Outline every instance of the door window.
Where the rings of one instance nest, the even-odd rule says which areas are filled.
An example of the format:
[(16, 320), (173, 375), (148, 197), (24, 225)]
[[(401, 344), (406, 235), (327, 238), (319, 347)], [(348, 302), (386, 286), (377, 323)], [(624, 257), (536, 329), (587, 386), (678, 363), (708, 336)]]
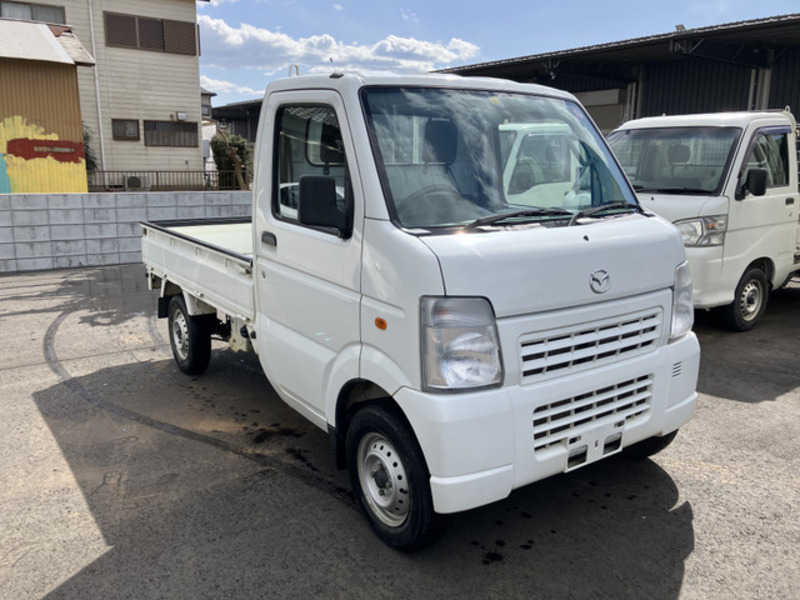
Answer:
[(343, 142), (338, 120), (333, 107), (316, 105), (283, 106), (277, 113), (276, 126), (277, 149), (276, 153), (275, 176), (276, 186), (273, 205), (273, 214), (280, 219), (297, 222), (298, 216), (299, 182), (303, 175), (324, 175), (334, 177), (336, 184), (337, 203), (345, 215), (351, 194)]
[(767, 170), (767, 187), (784, 187), (789, 184), (788, 169), (788, 146), (787, 137), (784, 132), (760, 132), (749, 154), (744, 172), (742, 181), (746, 181), (748, 169), (755, 168), (763, 168)]

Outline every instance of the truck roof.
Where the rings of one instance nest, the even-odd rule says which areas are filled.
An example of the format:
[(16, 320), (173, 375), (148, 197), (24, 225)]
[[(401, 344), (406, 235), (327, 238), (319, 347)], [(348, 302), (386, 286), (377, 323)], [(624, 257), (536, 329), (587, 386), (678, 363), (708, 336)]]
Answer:
[(694, 126), (717, 127), (739, 127), (744, 128), (754, 122), (763, 121), (767, 124), (790, 124), (792, 128), (796, 129), (796, 122), (792, 113), (785, 109), (783, 110), (749, 111), (706, 113), (649, 117), (632, 120), (620, 125), (616, 130), (674, 127), (690, 127)]
[(490, 91), (531, 93), (566, 99), (576, 100), (572, 94), (552, 88), (536, 84), (526, 84), (498, 78), (486, 77), (467, 77), (450, 74), (371, 74), (349, 73), (334, 73), (327, 75), (303, 75), (276, 80), (269, 83), (266, 94), (276, 91), (286, 91), (302, 89), (332, 89), (342, 91), (356, 91), (361, 87), (372, 86), (437, 87), (441, 88), (470, 89)]

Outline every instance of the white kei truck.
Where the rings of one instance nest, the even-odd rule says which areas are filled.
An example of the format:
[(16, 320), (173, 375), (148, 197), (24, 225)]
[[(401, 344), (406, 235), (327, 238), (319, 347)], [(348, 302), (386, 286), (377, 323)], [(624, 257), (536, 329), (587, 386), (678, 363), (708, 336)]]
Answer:
[(644, 207), (673, 222), (681, 232), (691, 269), (696, 309), (717, 308), (725, 323), (735, 331), (751, 330), (764, 315), (770, 291), (785, 285), (800, 269), (800, 236), (796, 121), (788, 109), (771, 111), (715, 113), (644, 118), (627, 122), (609, 135), (609, 142)]
[[(602, 136), (573, 95), (544, 87), (486, 78), (463, 78), (449, 75), (381, 76), (336, 73), (329, 76), (301, 76), (268, 84), (256, 139), (253, 220), (143, 223), (143, 257), (151, 289), (160, 290), (158, 316), (167, 318), (173, 354), (181, 370), (197, 375), (209, 365), (212, 336), (228, 341), (234, 349), (255, 351), (276, 394), (328, 434), (340, 468), (347, 467), (356, 499), (378, 536), (391, 547), (411, 551), (433, 543), (442, 534), (446, 515), (505, 499), (515, 488), (622, 453), (643, 458), (663, 449), (696, 411), (699, 345), (694, 334), (691, 281), (681, 238), (673, 225), (642, 209)], [(504, 192), (504, 124), (549, 123), (561, 132), (572, 165), (562, 207), (511, 203)]]

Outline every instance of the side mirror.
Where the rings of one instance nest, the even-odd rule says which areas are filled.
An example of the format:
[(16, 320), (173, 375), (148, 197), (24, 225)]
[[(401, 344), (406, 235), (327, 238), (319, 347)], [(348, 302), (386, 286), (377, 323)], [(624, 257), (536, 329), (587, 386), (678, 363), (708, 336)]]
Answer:
[(301, 224), (311, 226), (330, 228), (337, 230), (339, 237), (348, 238), (352, 233), (348, 215), (340, 210), (337, 200), (336, 184), (333, 177), (321, 175), (304, 175), (299, 178), (298, 218)]
[(736, 195), (736, 200), (742, 200), (748, 191), (754, 196), (761, 196), (765, 195), (767, 186), (767, 170), (763, 168), (752, 168), (748, 170), (746, 179), (741, 185)]

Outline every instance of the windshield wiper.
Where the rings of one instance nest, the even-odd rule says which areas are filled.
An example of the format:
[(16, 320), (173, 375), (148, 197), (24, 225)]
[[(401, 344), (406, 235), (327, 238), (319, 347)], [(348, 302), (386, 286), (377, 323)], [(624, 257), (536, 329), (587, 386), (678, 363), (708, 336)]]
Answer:
[(495, 214), (480, 218), (470, 223), (463, 227), (463, 231), (470, 231), (480, 227), (499, 223), (506, 220), (522, 217), (559, 216), (567, 217), (572, 215), (572, 212), (565, 209), (555, 208), (531, 207), (533, 208), (524, 209), (506, 213)]
[(572, 226), (581, 218), (593, 216), (609, 211), (616, 210), (625, 210), (625, 209), (647, 215), (647, 213), (637, 204), (632, 204), (622, 201), (615, 202), (598, 206), (590, 207), (575, 213), (570, 220), (568, 226)]

